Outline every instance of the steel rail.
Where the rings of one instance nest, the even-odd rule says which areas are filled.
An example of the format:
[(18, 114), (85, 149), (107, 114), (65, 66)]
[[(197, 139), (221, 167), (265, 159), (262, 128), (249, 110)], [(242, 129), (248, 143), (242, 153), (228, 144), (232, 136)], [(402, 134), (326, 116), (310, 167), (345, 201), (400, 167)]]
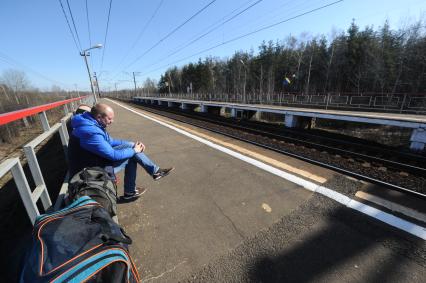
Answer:
[[(271, 133), (264, 131), (242, 126), (234, 125), (224, 122), (214, 122), (215, 124), (219, 123), (223, 126), (226, 126), (246, 131), (249, 131), (256, 134), (260, 134), (272, 138), (278, 138), (283, 140), (301, 143), (307, 145), (314, 147), (318, 147), (327, 150), (347, 155), (356, 156), (360, 158), (366, 159), (370, 161), (380, 162), (386, 165), (394, 166), (398, 167), (403, 168), (408, 171), (422, 174), (426, 174), (426, 168), (416, 166), (399, 162), (365, 154), (343, 149), (308, 141), (305, 141), (300, 139), (289, 137), (274, 133)], [(353, 143), (342, 142), (346, 144), (351, 144), (358, 147), (360, 146)], [(337, 141), (329, 138), (324, 138), (332, 141), (337, 143)], [(209, 119), (203, 119), (207, 122), (209, 122)], [(318, 138), (322, 139), (322, 137), (314, 136)]]
[[(319, 139), (327, 141), (336, 143), (336, 145), (342, 144), (342, 140), (338, 140), (328, 137), (324, 137), (312, 134), (307, 133), (303, 133), (287, 128), (282, 129), (278, 129), (282, 132), (286, 132), (293, 135), (297, 135), (309, 138)], [(363, 151), (370, 151), (375, 152), (379, 151), (384, 154), (394, 155), (396, 153), (394, 150), (381, 148), (369, 145), (362, 145)], [(426, 164), (426, 157), (417, 155), (412, 153), (405, 152), (403, 153), (398, 153), (402, 158), (409, 159), (415, 159), (415, 161), (421, 163)], [(356, 143), (345, 140), (344, 143), (349, 146), (359, 147), (361, 145)], [(262, 125), (262, 127), (268, 128), (274, 131), (277, 131), (277, 129), (267, 125)]]

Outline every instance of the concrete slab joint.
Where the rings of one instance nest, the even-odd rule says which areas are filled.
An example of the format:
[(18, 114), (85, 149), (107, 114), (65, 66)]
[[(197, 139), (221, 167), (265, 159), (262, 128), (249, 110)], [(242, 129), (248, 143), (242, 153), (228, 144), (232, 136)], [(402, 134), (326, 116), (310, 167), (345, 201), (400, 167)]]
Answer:
[(425, 149), (426, 139), (426, 127), (419, 127), (415, 129), (413, 129), (410, 139), (411, 144), (410, 145), (410, 149), (416, 151), (422, 151)]

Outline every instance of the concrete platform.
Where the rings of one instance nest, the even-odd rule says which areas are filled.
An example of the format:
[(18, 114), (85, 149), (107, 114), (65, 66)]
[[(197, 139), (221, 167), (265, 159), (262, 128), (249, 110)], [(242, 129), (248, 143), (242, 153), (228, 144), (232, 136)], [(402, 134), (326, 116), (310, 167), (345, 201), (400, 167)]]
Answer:
[(176, 166), (172, 174), (156, 182), (140, 168), (137, 183), (147, 187), (148, 191), (138, 201), (119, 205), (119, 220), (133, 239), (132, 251), (143, 278), (154, 277), (174, 267), (172, 281), (190, 273), (208, 263), (211, 259), (219, 256), (234, 248), (246, 238), (269, 226), (310, 198), (312, 194), (294, 184), (211, 148), (134, 114), (119, 107), (114, 107), (116, 114), (116, 121), (109, 130), (112, 136), (132, 140), (142, 140), (146, 146), (146, 154), (162, 167)]
[[(175, 166), (175, 172), (156, 182), (140, 168), (137, 183), (147, 187), (148, 191), (138, 201), (118, 205), (120, 223), (134, 240), (131, 251), (144, 282), (176, 282), (180, 281), (209, 282), (270, 282), (295, 281), (304, 282), (317, 280), (327, 282), (358, 281), (381, 278), (419, 282), (425, 277), (425, 248), (424, 241), (352, 210), (332, 200), (312, 193), (293, 183), (180, 134), (107, 101), (116, 111), (116, 120), (109, 130), (112, 136), (133, 140), (142, 140), (146, 146), (146, 153), (162, 167)], [(209, 137), (225, 145), (271, 165), (332, 189), (339, 189), (354, 194), (364, 185), (326, 170), (286, 157), (214, 134)], [(208, 135), (207, 131), (200, 131), (199, 135)]]

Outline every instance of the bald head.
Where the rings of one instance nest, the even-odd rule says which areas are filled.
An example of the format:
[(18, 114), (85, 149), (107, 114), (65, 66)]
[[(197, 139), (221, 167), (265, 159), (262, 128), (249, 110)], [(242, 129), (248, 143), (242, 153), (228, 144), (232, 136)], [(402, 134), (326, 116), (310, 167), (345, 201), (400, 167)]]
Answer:
[(84, 104), (80, 104), (77, 108), (75, 112), (75, 114), (81, 114), (86, 112), (90, 112), (91, 111), (91, 107), (88, 105)]
[(101, 125), (105, 128), (111, 124), (113, 123), (114, 116), (114, 112), (112, 108), (109, 105), (101, 103), (99, 103), (92, 107), (91, 112), (92, 115), (98, 122)]

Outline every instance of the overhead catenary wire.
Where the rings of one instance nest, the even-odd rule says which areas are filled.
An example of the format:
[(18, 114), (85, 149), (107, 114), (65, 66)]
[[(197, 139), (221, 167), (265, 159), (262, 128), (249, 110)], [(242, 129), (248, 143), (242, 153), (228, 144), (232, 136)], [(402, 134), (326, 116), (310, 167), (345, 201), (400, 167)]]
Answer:
[(81, 43), (78, 33), (75, 23), (71, 8), (69, 2), (69, 0), (66, 0), (68, 8), (70, 15), (73, 25), (75, 33), (79, 47), (79, 50), (82, 50)]
[(165, 0), (161, 0), (159, 4), (157, 6), (153, 13), (149, 19), (143, 27), (139, 33), (136, 39), (133, 43), (129, 49), (125, 54), (118, 65), (119, 66), (123, 63), (133, 49), (134, 49), (144, 33), (149, 26), (150, 24), (157, 14), (164, 1)]
[(106, 28), (104, 40), (103, 47), (102, 57), (101, 61), (101, 65), (100, 70), (102, 71), (103, 66), (104, 58), (106, 47), (107, 38), (109, 27), (110, 17), (112, 4), (112, 0), (110, 0), (108, 14)]
[[(224, 25), (254, 6), (259, 3), (256, 1), (235, 15), (233, 15), (235, 11), (239, 10), (242, 7), (246, 6), (252, 0), (249, 0), (239, 7), (235, 9), (222, 18), (218, 21), (206, 28), (207, 32), (203, 32), (193, 37), (189, 43), (183, 44), (178, 47), (171, 53), (152, 63), (143, 67), (144, 68), (149, 68), (159, 64), (182, 50), (196, 42), (212, 32), (217, 29), (224, 26)], [(282, 3), (279, 7), (287, 6), (290, 0)], [(222, 22), (227, 16), (231, 16), (232, 17)], [(267, 15), (263, 15), (256, 18), (263, 17)], [(276, 9), (272, 10), (276, 12)], [(305, 3), (307, 2), (309, 1), (305, 1)], [(301, 6), (297, 5), (295, 6)]]
[(58, 0), (58, 1), (60, 4), (63, 14), (65, 18), (70, 32), (72, 37), (77, 50), (78, 50), (79, 53), (81, 50), (78, 45), (74, 34), (73, 32), (70, 24), (66, 13), (61, 0)]
[[(242, 33), (248, 30), (256, 28), (261, 25), (267, 22), (271, 23), (279, 20), (286, 16), (299, 13), (303, 11), (312, 7), (318, 6), (330, 1), (331, 0), (300, 0), (298, 1), (283, 1), (277, 6), (273, 7), (261, 15), (258, 15), (254, 18), (246, 25), (241, 25), (232, 30), (235, 34)], [(281, 9), (284, 7), (285, 11)]]
[(124, 68), (125, 71), (127, 69), (134, 64), (142, 58), (152, 50), (160, 44), (166, 39), (172, 35), (202, 12), (215, 2), (218, 0), (213, 0), (207, 4), (186, 20), (181, 24), (168, 33), (167, 35), (163, 37), (157, 42), (153, 45)]
[(216, 48), (249, 36), (259, 32), (276, 26), (295, 19), (314, 12), (318, 11), (337, 4), (341, 2), (343, 2), (343, 0), (339, 0), (330, 3), (305, 12), (299, 14), (289, 18), (285, 19), (273, 24), (268, 25), (251, 32), (238, 36), (218, 44), (181, 59), (149, 71), (142, 74), (140, 75), (145, 75), (150, 73), (175, 64), (183, 61), (206, 52)]
[[(206, 32), (206, 34), (198, 35), (192, 39), (190, 43), (184, 44), (177, 48), (176, 50), (157, 61), (144, 67), (144, 68), (148, 68), (156, 65), (169, 58), (185, 48), (191, 45), (200, 39), (214, 30)], [(230, 21), (234, 18), (240, 14), (241, 14), (256, 4), (258, 2), (254, 3), (248, 7), (243, 11), (239, 12), (239, 14), (232, 17), (224, 22), (219, 24), (215, 30), (220, 27), (221, 27), (226, 23)], [(286, 5), (292, 1), (287, 1), (283, 4), (279, 6), (280, 8)], [(232, 15), (238, 8), (233, 11), (227, 15)], [(213, 27), (216, 26), (217, 22), (215, 24), (211, 25), (208, 29), (213, 26)], [(264, 16), (258, 17), (257, 18), (265, 17), (267, 15), (262, 15)], [(226, 16), (225, 17), (221, 18), (223, 20)], [(246, 2), (243, 6), (247, 4)], [(309, 1), (305, 1), (305, 3), (307, 2)], [(296, 3), (299, 4), (301, 3)], [(301, 5), (296, 5), (299, 6)], [(273, 10), (274, 11), (277, 9)], [(251, 23), (253, 22), (252, 20)]]
[(227, 23), (234, 19), (245, 12), (258, 4), (264, 0), (257, 0), (257, 1), (253, 3), (244, 9), (228, 19), (214, 27), (210, 29), (206, 32), (192, 40), (188, 43), (169, 54), (164, 57), (159, 61), (153, 64), (146, 66), (149, 67), (158, 64), (158, 63), (167, 59), (186, 48), (187, 47), (198, 41)]
[(0, 52), (0, 60), (8, 64), (13, 66), (17, 66), (25, 71), (29, 72), (43, 79), (53, 83), (61, 85), (66, 87), (70, 87), (72, 85), (62, 82), (58, 81), (49, 77), (19, 62), (6, 54), (2, 52)]
[[(180, 45), (182, 46), (177, 49), (179, 50), (175, 50), (172, 54), (170, 54), (165, 57), (160, 59), (153, 63), (143, 67), (145, 68), (149, 68), (159, 64), (160, 63), (180, 51), (184, 49), (182, 48), (181, 47), (185, 45)], [(280, 7), (282, 7), (286, 5), (292, 1), (286, 1), (285, 3), (279, 6)], [(293, 12), (295, 13), (300, 13), (300, 10), (296, 11)], [(256, 18), (266, 17), (265, 16), (265, 15), (260, 16)], [(185, 46), (187, 47), (191, 44), (186, 43)], [(229, 14), (227, 15), (232, 15), (235, 10)], [(229, 19), (225, 21), (228, 22), (231, 20)], [(290, 13), (287, 15), (291, 15), (294, 13)], [(158, 70), (159, 69), (157, 68), (152, 71)], [(216, 26), (216, 23), (213, 25), (211, 26)], [(220, 24), (220, 26), (223, 26), (224, 22), (223, 24)], [(164, 66), (160, 67), (159, 68), (163, 68)], [(276, 11), (276, 9), (272, 10), (275, 11)], [(307, 2), (309, 1), (305, 1), (305, 3)], [(295, 6), (299, 6), (301, 5), (297, 5)], [(168, 66), (170, 63), (166, 65)], [(246, 3), (243, 5), (244, 6)], [(179, 62), (181, 61), (180, 59)], [(249, 0), (248, 2), (250, 2)], [(299, 4), (298, 2), (297, 4)], [(234, 29), (233, 31), (235, 31)]]

